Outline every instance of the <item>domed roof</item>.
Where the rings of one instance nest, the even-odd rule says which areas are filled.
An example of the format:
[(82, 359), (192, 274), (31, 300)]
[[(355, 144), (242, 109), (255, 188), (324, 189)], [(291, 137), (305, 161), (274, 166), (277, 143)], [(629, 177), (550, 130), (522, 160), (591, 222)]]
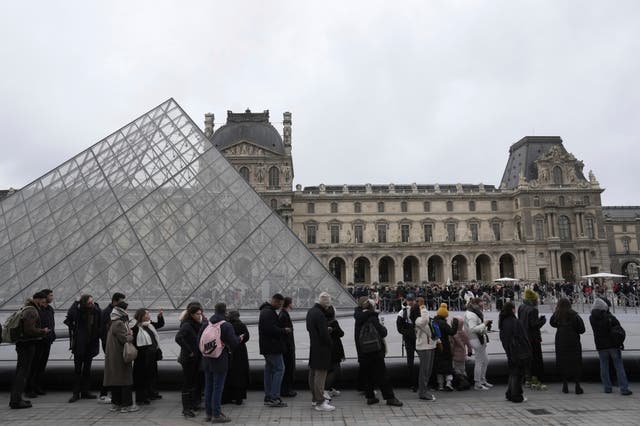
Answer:
[(230, 111), (227, 112), (227, 123), (214, 132), (211, 141), (214, 146), (220, 151), (241, 141), (245, 141), (264, 148), (272, 152), (284, 155), (285, 153), (283, 140), (278, 132), (269, 121), (269, 110), (259, 113), (252, 113), (249, 109), (244, 113), (234, 113)]

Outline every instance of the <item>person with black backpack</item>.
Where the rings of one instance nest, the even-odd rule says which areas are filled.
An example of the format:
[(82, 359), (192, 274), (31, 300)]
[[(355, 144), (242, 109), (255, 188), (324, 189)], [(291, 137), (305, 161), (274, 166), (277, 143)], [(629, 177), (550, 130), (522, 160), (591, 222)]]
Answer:
[(596, 298), (592, 310), (589, 320), (593, 331), (596, 348), (598, 352), (600, 363), (600, 374), (605, 393), (612, 393), (612, 385), (609, 370), (610, 361), (613, 361), (613, 365), (616, 371), (618, 383), (621, 395), (627, 396), (632, 395), (621, 356), (621, 351), (624, 347), (624, 341), (625, 333), (616, 317), (610, 313), (608, 304), (600, 298)]
[(523, 394), (522, 380), (526, 369), (531, 360), (532, 355), (531, 348), (526, 331), (521, 321), (518, 320), (515, 315), (515, 305), (511, 302), (506, 302), (503, 306), (499, 316), (499, 321), (500, 339), (508, 360), (509, 376), (507, 388), (505, 395), (506, 399), (515, 403), (519, 403), (528, 401)]
[(404, 404), (395, 397), (386, 370), (385, 357), (386, 349), (384, 339), (387, 335), (387, 329), (381, 324), (373, 301), (369, 300), (361, 304), (362, 308), (356, 310), (354, 314), (355, 322), (356, 347), (360, 364), (361, 376), (364, 381), (365, 395), (368, 405), (379, 403), (379, 399), (375, 397), (374, 386), (379, 387), (385, 400), (388, 405), (400, 407)]

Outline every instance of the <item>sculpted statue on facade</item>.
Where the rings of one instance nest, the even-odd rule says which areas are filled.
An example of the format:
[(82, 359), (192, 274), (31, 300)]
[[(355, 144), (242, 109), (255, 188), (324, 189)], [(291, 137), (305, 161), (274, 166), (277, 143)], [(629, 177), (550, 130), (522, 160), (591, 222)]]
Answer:
[(256, 168), (255, 174), (256, 178), (259, 183), (263, 183), (266, 170), (265, 166), (263, 164), (259, 164)]
[(291, 171), (289, 166), (285, 165), (282, 167), (282, 171), (285, 181), (286, 182), (290, 182), (291, 176)]

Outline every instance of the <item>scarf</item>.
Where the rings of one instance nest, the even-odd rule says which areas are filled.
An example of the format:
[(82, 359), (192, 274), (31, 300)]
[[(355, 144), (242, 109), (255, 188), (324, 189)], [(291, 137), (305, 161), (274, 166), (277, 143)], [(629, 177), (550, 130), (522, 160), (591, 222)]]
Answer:
[(150, 346), (154, 344), (158, 347), (159, 337), (157, 331), (150, 321), (146, 321), (138, 324), (138, 332), (136, 340), (136, 346), (140, 348), (141, 347)]
[(484, 317), (482, 311), (477, 306), (473, 305), (469, 305), (467, 309), (468, 311), (472, 312), (477, 315), (480, 319), (482, 321), (484, 321)]

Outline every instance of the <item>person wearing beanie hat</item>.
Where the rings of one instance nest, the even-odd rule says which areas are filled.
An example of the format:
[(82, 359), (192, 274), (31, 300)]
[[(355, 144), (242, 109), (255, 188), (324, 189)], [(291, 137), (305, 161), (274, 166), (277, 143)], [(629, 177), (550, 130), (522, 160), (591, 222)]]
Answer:
[(308, 381), (309, 387), (312, 393), (312, 404), (317, 411), (335, 411), (335, 406), (329, 404), (329, 401), (324, 398), (325, 381), (329, 370), (331, 366), (331, 345), (332, 343), (326, 316), (326, 311), (330, 304), (331, 297), (328, 293), (324, 292), (319, 295), (318, 301), (313, 307), (308, 310), (306, 318), (306, 327), (309, 334), (310, 343), (309, 354), (309, 370)]
[(443, 391), (443, 390), (450, 391), (454, 390), (452, 383), (453, 377), (453, 357), (451, 345), (449, 337), (455, 335), (458, 327), (458, 320), (454, 318), (452, 326), (448, 325), (447, 318), (449, 313), (447, 304), (442, 302), (433, 321), (435, 330), (440, 332), (440, 342), (435, 350), (434, 367), (434, 371), (437, 376), (438, 386), (438, 390)]
[(525, 291), (523, 303), (518, 308), (518, 318), (527, 332), (527, 336), (531, 345), (532, 351), (532, 360), (529, 367), (525, 372), (525, 386), (529, 387), (535, 390), (546, 390), (546, 386), (541, 382), (544, 372), (544, 368), (541, 344), (542, 344), (541, 329), (546, 323), (546, 317), (539, 315), (539, 311), (537, 307), (539, 300), (538, 294), (528, 287)]
[(593, 332), (595, 344), (599, 356), (600, 364), (600, 373), (601, 381), (604, 387), (604, 393), (612, 393), (612, 384), (610, 376), (610, 362), (613, 362), (617, 377), (620, 394), (626, 396), (631, 395), (632, 391), (629, 389), (629, 385), (626, 373), (622, 359), (622, 355), (621, 351), (624, 347), (624, 338), (625, 334), (618, 319), (609, 312), (607, 302), (600, 298), (596, 298), (589, 319)]

